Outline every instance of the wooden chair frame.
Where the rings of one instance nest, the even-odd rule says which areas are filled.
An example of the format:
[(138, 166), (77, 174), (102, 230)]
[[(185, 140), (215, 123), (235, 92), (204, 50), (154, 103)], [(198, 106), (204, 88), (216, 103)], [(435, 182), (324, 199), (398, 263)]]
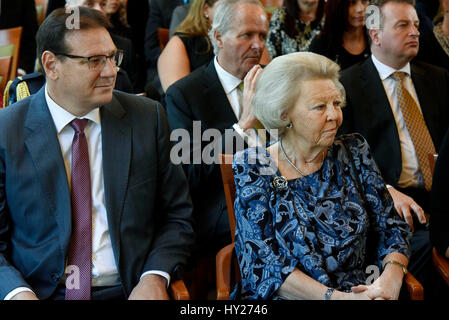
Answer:
[(2, 76), (3, 77), (1, 82), (0, 83), (0, 93), (4, 94), (3, 93), (7, 84), (10, 73), (12, 61), (12, 57), (10, 56), (6, 57), (0, 57), (0, 76)]
[(165, 47), (169, 40), (169, 29), (167, 28), (157, 28), (157, 33), (160, 47), (161, 51), (164, 50)]
[(7, 80), (12, 80), (16, 77), (20, 52), (20, 45), (23, 28), (21, 27), (15, 27), (17, 28), (1, 29), (0, 32), (0, 46), (14, 44), (14, 48), (10, 74)]

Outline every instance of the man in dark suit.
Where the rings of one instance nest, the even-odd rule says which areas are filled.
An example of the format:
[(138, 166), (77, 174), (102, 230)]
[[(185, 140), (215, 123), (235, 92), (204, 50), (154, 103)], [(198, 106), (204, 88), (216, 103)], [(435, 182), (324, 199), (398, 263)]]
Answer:
[[(347, 105), (343, 110), (344, 120), (340, 133), (359, 132), (366, 138), (371, 148), (375, 160), (387, 184), (397, 211), (415, 230), (412, 242), (412, 256), (410, 262), (411, 271), (417, 274), (418, 280), (424, 280), (419, 275), (432, 270), (422, 270), (431, 264), (428, 232), (424, 212), (429, 212), (429, 193), (431, 181), (427, 153), (437, 152), (449, 123), (449, 75), (445, 70), (425, 64), (411, 61), (418, 53), (419, 22), (412, 0), (380, 0), (375, 2), (380, 9), (379, 26), (370, 26), (371, 50), (373, 57), (344, 71), (341, 80), (346, 90)], [(418, 218), (413, 224), (413, 212)]]
[[(221, 138), (224, 148), (216, 149), (215, 156), (220, 152), (234, 153), (233, 138), (240, 139), (239, 134), (233, 135), (236, 131), (242, 133), (253, 130), (255, 119), (251, 107), (242, 103), (239, 85), (248, 73), (246, 85), (250, 78), (255, 80), (262, 69), (258, 66), (264, 47), (264, 43), (268, 28), (267, 18), (263, 8), (257, 0), (226, 0), (219, 3), (215, 12), (212, 29), (215, 57), (211, 63), (197, 70), (169, 87), (166, 94), (166, 104), (168, 119), (172, 130), (172, 135), (178, 131), (187, 131), (191, 138), (189, 162), (183, 164), (189, 182), (194, 209), (194, 216), (197, 222), (197, 231), (200, 246), (213, 253), (230, 242), (230, 236), (226, 204), (219, 165), (215, 163), (207, 164), (204, 158), (204, 153), (210, 153), (210, 141), (201, 141), (204, 134), (212, 133), (215, 138)], [(203, 155), (202, 159), (197, 159), (196, 154)]]
[(186, 262), (193, 242), (193, 231), (191, 225), (191, 204), (188, 193), (188, 185), (181, 167), (172, 164), (169, 156), (170, 146), (168, 126), (162, 106), (148, 99), (113, 90), (120, 55), (106, 28), (106, 18), (96, 10), (79, 7), (80, 29), (67, 29), (65, 23), (69, 16), (64, 9), (56, 9), (42, 24), (37, 34), (38, 51), (47, 80), (46, 86), (34, 95), (0, 111), (0, 266), (0, 299), (91, 299), (125, 298), (134, 299), (168, 299), (167, 288), (176, 266)]
[(146, 81), (151, 90), (155, 91), (155, 95), (163, 96), (163, 92), (158, 75), (157, 68), (157, 61), (161, 53), (157, 31), (158, 28), (169, 28), (173, 10), (179, 5), (184, 4), (184, 0), (151, 0), (150, 3), (149, 16), (147, 22), (145, 33), (145, 41), (144, 45), (145, 55), (145, 61), (147, 73)]
[[(131, 40), (120, 36), (113, 33), (109, 33), (116, 47), (124, 52), (123, 59), (121, 66), (126, 72), (128, 75), (133, 87), (133, 92), (138, 93), (143, 92), (144, 88), (144, 77), (142, 69), (138, 67), (138, 61), (134, 47)], [(106, 9), (107, 1), (103, 0), (67, 0), (66, 8), (73, 8), (78, 6), (82, 6), (98, 10), (106, 16), (107, 14)]]
[(34, 69), (36, 54), (36, 49), (35, 36), (38, 28), (35, 4), (33, 0), (24, 0), (10, 1), (4, 0), (0, 2), (0, 29), (11, 28), (21, 26), (23, 27), (21, 42), (21, 48), (18, 67), (27, 73), (32, 73)]

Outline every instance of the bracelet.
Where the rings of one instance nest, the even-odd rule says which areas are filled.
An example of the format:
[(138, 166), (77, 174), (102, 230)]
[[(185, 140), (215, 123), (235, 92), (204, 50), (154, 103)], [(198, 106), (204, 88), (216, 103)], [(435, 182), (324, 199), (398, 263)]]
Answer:
[(324, 300), (331, 300), (331, 297), (333, 293), (334, 289), (335, 288), (328, 288), (324, 295)]
[(408, 271), (405, 265), (395, 260), (390, 260), (388, 261), (384, 264), (383, 269), (385, 270), (386, 267), (389, 263), (397, 265), (402, 268), (402, 270), (405, 276), (406, 274), (407, 276)]

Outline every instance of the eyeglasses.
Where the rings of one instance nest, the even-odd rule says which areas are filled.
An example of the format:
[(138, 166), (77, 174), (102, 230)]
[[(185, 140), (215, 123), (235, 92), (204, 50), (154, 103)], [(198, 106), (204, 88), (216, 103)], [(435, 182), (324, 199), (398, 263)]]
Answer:
[(104, 68), (104, 67), (108, 58), (114, 66), (120, 66), (121, 63), (123, 59), (123, 52), (122, 50), (118, 50), (118, 51), (108, 56), (106, 55), (96, 55), (88, 57), (72, 55), (67, 54), (63, 53), (55, 53), (53, 54), (60, 56), (64, 56), (73, 59), (82, 59), (86, 61), (90, 70), (98, 70)]

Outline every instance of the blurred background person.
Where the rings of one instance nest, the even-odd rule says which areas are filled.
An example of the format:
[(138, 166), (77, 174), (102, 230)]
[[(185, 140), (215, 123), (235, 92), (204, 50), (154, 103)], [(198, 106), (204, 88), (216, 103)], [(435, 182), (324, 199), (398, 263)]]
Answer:
[(208, 31), (211, 26), (215, 9), (215, 5), (218, 0), (194, 0), (186, 18), (176, 29), (174, 36), (170, 39), (160, 56), (158, 60), (158, 73), (164, 93), (170, 85), (188, 74), (199, 67), (211, 61), (214, 55), (212, 46), (208, 35)]
[(117, 35), (128, 38), (128, 39), (132, 40), (132, 33), (127, 18), (127, 10), (126, 5), (124, 0), (107, 0), (106, 10), (107, 16), (111, 25), (108, 29), (111, 32)]
[(440, 0), (440, 7), (434, 21), (435, 25), (432, 33), (421, 34), (420, 39), (420, 47), (417, 58), (422, 61), (442, 67), (449, 71), (449, 0)]
[(365, 26), (365, 19), (366, 9), (369, 3), (369, 0), (328, 0), (325, 7), (325, 21), (322, 32), (313, 40), (308, 50), (325, 56), (339, 64), (342, 69), (346, 68), (369, 57), (370, 51), (367, 32)]
[(172, 14), (172, 16), (169, 29), (169, 37), (171, 38), (175, 32), (175, 31), (178, 26), (186, 17), (189, 11), (191, 4), (192, 3), (186, 3), (175, 8)]
[[(254, 114), (267, 129), (277, 129), (280, 139), (267, 148), (249, 148), (235, 155), (233, 168), (236, 185), (235, 214), (236, 218), (235, 249), (241, 272), (241, 284), (233, 293), (233, 298), (252, 299), (319, 299), (323, 300), (354, 299), (398, 299), (410, 253), (411, 228), (397, 215), (391, 198), (365, 139), (356, 133), (335, 138), (343, 119), (341, 110), (345, 102), (345, 91), (339, 80), (340, 67), (326, 57), (308, 52), (299, 52), (276, 58), (264, 69), (257, 82), (253, 103)], [(366, 269), (368, 265), (376, 265), (381, 271), (380, 277), (368, 285)]]
[(162, 97), (164, 93), (159, 78), (157, 70), (157, 61), (162, 51), (160, 46), (157, 28), (169, 28), (173, 11), (178, 6), (190, 1), (184, 0), (151, 0), (150, 3), (149, 15), (145, 31), (144, 52), (145, 50), (145, 64), (147, 76), (146, 79), (146, 91), (151, 94), (152, 98), (162, 101)]
[(324, 22), (324, 0), (284, 0), (284, 6), (278, 9), (274, 10), (273, 14), (270, 20), (269, 31), (266, 42), (266, 47), (271, 59), (284, 54), (300, 51), (307, 51), (314, 37), (319, 34), (322, 29)]

